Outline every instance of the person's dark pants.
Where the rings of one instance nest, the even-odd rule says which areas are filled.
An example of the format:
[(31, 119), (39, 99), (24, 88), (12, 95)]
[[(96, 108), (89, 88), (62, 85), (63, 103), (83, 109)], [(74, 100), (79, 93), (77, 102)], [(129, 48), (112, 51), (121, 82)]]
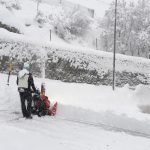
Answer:
[[(27, 90), (24, 92), (19, 92), (21, 101), (21, 106), (23, 117), (26, 117), (27, 118), (31, 116), (31, 111), (32, 97), (31, 93)], [(26, 104), (27, 101), (27, 106)]]

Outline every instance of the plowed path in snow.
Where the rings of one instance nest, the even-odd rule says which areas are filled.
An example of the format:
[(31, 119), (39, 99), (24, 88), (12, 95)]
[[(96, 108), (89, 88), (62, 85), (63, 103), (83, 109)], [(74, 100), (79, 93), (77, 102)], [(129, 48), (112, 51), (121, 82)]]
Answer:
[[(3, 75), (1, 75), (0, 82), (1, 80), (0, 91), (0, 149), (5, 150), (15, 149), (16, 150), (20, 150), (34, 149), (39, 150), (43, 149), (64, 150), (80, 150), (78, 149), (87, 150), (118, 150), (122, 149), (133, 150), (149, 150), (150, 145), (150, 141), (149, 137), (150, 129), (149, 122), (144, 122), (137, 120), (134, 118), (128, 118), (127, 116), (117, 115), (111, 112), (96, 112), (92, 110), (76, 106), (76, 101), (70, 105), (66, 100), (65, 104), (61, 104), (62, 102), (58, 100), (58, 109), (56, 117), (40, 117), (34, 116), (32, 120), (22, 118), (20, 107), (20, 102), (15, 81), (16, 77), (12, 77), (12, 82), (9, 87), (6, 86), (7, 76)], [(64, 83), (52, 81), (53, 82), (49, 81), (47, 89), (51, 88), (50, 95), (54, 94), (59, 94), (63, 97), (64, 96), (62, 90), (56, 92), (56, 87), (62, 89), (67, 88), (65, 89), (75, 88), (76, 85), (70, 87), (70, 84), (63, 85)], [(66, 93), (71, 97), (70, 92)], [(36, 84), (39, 84), (37, 79)], [(83, 86), (86, 88), (86, 85)]]

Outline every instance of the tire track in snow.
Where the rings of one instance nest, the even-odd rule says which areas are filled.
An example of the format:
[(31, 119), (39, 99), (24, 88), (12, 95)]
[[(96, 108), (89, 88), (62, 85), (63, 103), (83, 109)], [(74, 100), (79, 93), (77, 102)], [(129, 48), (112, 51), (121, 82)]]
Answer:
[[(133, 135), (134, 136), (138, 136), (148, 138), (150, 139), (150, 134), (147, 134), (139, 131), (135, 131), (127, 129), (117, 127), (102, 123), (97, 123), (86, 121), (71, 119), (65, 118), (60, 115), (59, 115), (55, 117), (56, 122), (57, 120), (61, 120), (74, 123), (77, 123), (89, 126), (97, 127), (105, 130), (119, 132), (123, 132), (127, 134)], [(14, 111), (6, 110), (0, 110), (0, 114), (4, 115), (7, 111), (7, 115), (2, 117), (3, 120), (0, 120), (1, 123), (8, 123), (19, 122), (20, 118), (22, 121), (22, 119), (26, 120), (21, 116), (21, 112), (18, 111), (20, 110), (12, 110)], [(9, 118), (10, 119), (4, 119), (11, 115), (8, 114), (12, 114), (14, 115)], [(33, 116), (33, 121), (37, 121), (39, 120), (35, 120)]]
[[(150, 139), (150, 134), (143, 133), (139, 131), (135, 131), (121, 128), (113, 126), (107, 125), (109, 124), (97, 123), (98, 124), (90, 122), (89, 122), (78, 120), (69, 119), (60, 117), (61, 116), (57, 116), (55, 119), (55, 121), (60, 120), (61, 120), (74, 123), (82, 124), (88, 126), (96, 127), (109, 131), (119, 132), (123, 132), (130, 135), (135, 136), (143, 137), (146, 138)], [(15, 117), (10, 119), (9, 119), (5, 121), (2, 122), (5, 123), (14, 123), (12, 122), (16, 123), (18, 122), (19, 124), (20, 118), (22, 122), (22, 119), (27, 120), (22, 117)], [(41, 122), (38, 120), (34, 120), (34, 118), (31, 120), (38, 122), (36, 121)], [(46, 123), (45, 121), (43, 124)]]
[(144, 137), (150, 139), (150, 134), (143, 133), (139, 131), (135, 131), (121, 128), (113, 126), (107, 125), (109, 124), (97, 123), (97, 124), (92, 122), (88, 122), (79, 120), (69, 119), (61, 117), (57, 117), (57, 119), (58, 119), (70, 122), (78, 123), (90, 126), (97, 127), (101, 128), (105, 130), (119, 132), (123, 132), (127, 134), (131, 134), (129, 135)]

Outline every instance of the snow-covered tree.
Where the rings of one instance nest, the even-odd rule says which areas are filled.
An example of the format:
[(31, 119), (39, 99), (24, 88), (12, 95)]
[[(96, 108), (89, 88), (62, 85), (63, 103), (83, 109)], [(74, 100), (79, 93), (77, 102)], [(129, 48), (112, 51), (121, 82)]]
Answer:
[(46, 16), (40, 11), (38, 11), (37, 16), (36, 14), (35, 20), (39, 25), (39, 27), (41, 27), (45, 24), (43, 23), (46, 23)]
[(56, 34), (57, 34), (62, 38), (66, 40), (73, 39), (78, 36), (79, 37), (84, 35), (89, 28), (91, 20), (90, 19), (90, 18), (85, 15), (84, 14), (80, 9), (73, 9), (73, 10), (68, 12), (63, 9), (61, 9), (59, 15), (51, 16), (50, 17), (51, 20), (53, 20), (52, 23), (54, 27)]
[[(148, 55), (150, 44), (149, 40), (150, 36), (150, 30), (149, 32), (150, 26), (150, 0), (139, 0), (137, 4), (132, 2), (128, 3), (125, 2), (125, 0), (121, 0), (118, 2), (117, 19), (117, 52), (124, 54), (139, 56), (148, 57)], [(113, 49), (113, 40), (114, 30), (114, 2), (113, 2), (108, 10), (107, 10), (104, 18), (100, 25), (102, 29), (101, 39), (103, 48), (106, 51), (112, 51)]]
[(0, 4), (1, 4), (5, 5), (7, 9), (11, 10), (14, 9), (18, 10), (22, 8), (21, 7), (19, 0), (0, 0)]

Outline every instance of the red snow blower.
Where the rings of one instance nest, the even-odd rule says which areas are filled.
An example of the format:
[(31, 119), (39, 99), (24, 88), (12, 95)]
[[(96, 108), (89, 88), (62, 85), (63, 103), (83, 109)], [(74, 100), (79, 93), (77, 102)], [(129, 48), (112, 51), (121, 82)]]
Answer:
[(46, 95), (45, 97), (45, 84), (42, 83), (41, 88), (41, 92), (38, 90), (37, 89), (33, 96), (33, 102), (32, 113), (36, 115), (36, 113), (39, 117), (47, 115), (52, 116), (56, 115), (57, 107), (57, 102), (54, 103), (54, 105), (51, 105), (50, 101)]

